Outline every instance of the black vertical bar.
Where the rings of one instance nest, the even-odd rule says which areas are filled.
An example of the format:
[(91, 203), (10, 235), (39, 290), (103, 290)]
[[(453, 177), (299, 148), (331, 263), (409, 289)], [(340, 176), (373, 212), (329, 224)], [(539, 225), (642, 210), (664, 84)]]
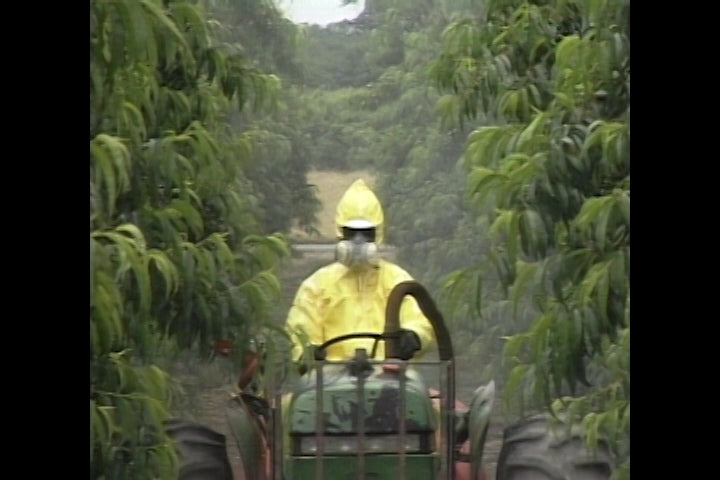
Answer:
[(406, 480), (406, 416), (406, 372), (407, 364), (402, 362), (399, 372), (399, 417), (399, 440), (400, 444), (399, 455), (399, 480)]
[(272, 459), (271, 463), (272, 467), (272, 472), (270, 476), (273, 480), (282, 480), (283, 439), (282, 395), (277, 393), (274, 397), (274, 403), (271, 407), (271, 427), (270, 431), (272, 436), (272, 444), (274, 447), (271, 451)]
[(316, 424), (315, 432), (317, 451), (315, 466), (315, 480), (323, 480), (323, 465), (324, 443), (324, 407), (323, 403), (324, 399), (323, 390), (323, 371), (324, 361), (316, 361)]
[(358, 465), (357, 476), (358, 480), (365, 480), (365, 419), (364, 396), (364, 377), (361, 372), (357, 377), (357, 416), (358, 438)]
[(454, 392), (455, 381), (454, 360), (447, 360), (446, 384), (445, 388), (447, 392), (445, 397), (446, 399), (446, 407), (445, 411), (446, 421), (446, 438), (448, 465), (448, 480), (453, 480), (455, 476), (454, 445), (455, 416), (454, 412), (455, 406), (455, 390)]

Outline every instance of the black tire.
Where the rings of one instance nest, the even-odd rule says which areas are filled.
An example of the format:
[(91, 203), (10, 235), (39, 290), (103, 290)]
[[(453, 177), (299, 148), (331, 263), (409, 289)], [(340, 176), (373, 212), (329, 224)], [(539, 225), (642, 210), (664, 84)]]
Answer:
[(496, 473), (496, 480), (609, 480), (613, 470), (612, 457), (606, 442), (599, 441), (597, 450), (590, 451), (585, 447), (584, 440), (577, 430), (569, 435), (565, 428), (559, 427), (551, 430), (549, 417), (545, 415), (534, 415), (505, 428), (503, 442), (499, 455)]
[(180, 420), (171, 420), (166, 425), (166, 430), (168, 434), (177, 444), (181, 462), (178, 480), (233, 480), (233, 474), (227, 454), (225, 436), (202, 425)]

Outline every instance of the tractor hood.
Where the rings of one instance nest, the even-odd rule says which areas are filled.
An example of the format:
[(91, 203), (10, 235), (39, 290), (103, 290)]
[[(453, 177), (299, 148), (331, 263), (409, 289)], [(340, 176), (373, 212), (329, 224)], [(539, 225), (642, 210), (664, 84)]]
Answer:
[[(359, 432), (358, 421), (363, 421), (363, 429), (366, 434), (386, 434), (400, 432), (400, 422), (398, 417), (400, 410), (400, 373), (396, 370), (385, 370), (381, 364), (373, 364), (370, 371), (358, 376), (350, 375), (346, 365), (330, 365), (323, 368), (322, 408), (324, 419), (323, 432), (328, 435), (339, 434), (353, 434)], [(428, 390), (418, 372), (409, 367), (405, 371), (405, 432), (429, 433), (436, 429), (436, 420), (432, 405), (428, 397)], [(300, 435), (313, 434), (317, 431), (316, 418), (318, 409), (316, 394), (317, 381), (316, 372), (311, 372), (298, 384), (290, 410), (289, 427), (291, 435)], [(359, 401), (359, 393), (362, 389), (363, 401)], [(362, 404), (362, 414), (359, 414), (358, 406)]]

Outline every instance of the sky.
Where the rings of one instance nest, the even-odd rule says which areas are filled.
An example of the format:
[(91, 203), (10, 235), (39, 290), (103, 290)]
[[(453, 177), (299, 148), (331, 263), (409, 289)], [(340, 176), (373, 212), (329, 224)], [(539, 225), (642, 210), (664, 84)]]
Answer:
[(296, 23), (300, 23), (317, 24), (323, 26), (332, 23), (354, 18), (362, 12), (365, 1), (359, 0), (354, 4), (342, 6), (342, 0), (279, 0), (280, 9), (284, 11), (287, 18)]

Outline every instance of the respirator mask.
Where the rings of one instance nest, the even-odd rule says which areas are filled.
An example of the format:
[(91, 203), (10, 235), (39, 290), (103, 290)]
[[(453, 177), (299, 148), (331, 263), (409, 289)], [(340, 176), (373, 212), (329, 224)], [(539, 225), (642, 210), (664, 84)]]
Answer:
[(371, 266), (376, 267), (379, 263), (378, 247), (375, 241), (375, 228), (358, 228), (342, 227), (343, 236), (342, 240), (337, 243), (335, 251), (335, 257), (337, 261), (352, 269), (357, 269)]

